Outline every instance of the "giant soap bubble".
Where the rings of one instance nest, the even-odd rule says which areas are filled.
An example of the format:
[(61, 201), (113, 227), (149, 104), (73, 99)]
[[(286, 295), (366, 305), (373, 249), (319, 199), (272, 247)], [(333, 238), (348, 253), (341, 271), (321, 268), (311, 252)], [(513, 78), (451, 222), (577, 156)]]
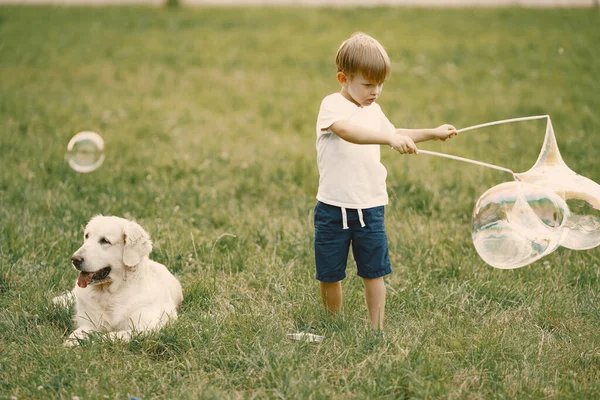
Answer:
[(498, 268), (507, 269), (516, 268), (530, 264), (555, 250), (558, 246), (562, 235), (564, 225), (570, 214), (566, 203), (557, 195), (533, 184), (512, 181), (500, 184), (486, 191), (478, 200), (473, 214), (473, 229), (472, 236), (474, 245), (478, 253), (486, 263)]
[(590, 249), (600, 245), (600, 186), (595, 182), (572, 171), (565, 163), (560, 154), (549, 115), (497, 121), (461, 129), (460, 132), (492, 125), (536, 119), (547, 119), (546, 132), (542, 149), (535, 164), (530, 170), (522, 173), (515, 173), (510, 169), (478, 161), (441, 153), (419, 150), (419, 153), (440, 156), (467, 162), (511, 173), (514, 181), (501, 184), (486, 191), (477, 201), (473, 215), (473, 229), (472, 236), (475, 248), (485, 262), (497, 268), (508, 269), (522, 267), (538, 260), (561, 246), (576, 250)]
[(72, 137), (67, 146), (67, 152), (65, 157), (71, 168), (80, 173), (86, 173), (94, 171), (101, 166), (105, 157), (104, 152), (104, 141), (101, 136), (94, 132), (88, 131), (84, 131), (78, 133)]
[(548, 116), (545, 139), (538, 159), (531, 169), (523, 173), (515, 174), (518, 180), (541, 186), (553, 191), (565, 200), (571, 211), (571, 215), (566, 224), (567, 232), (561, 243), (564, 247), (577, 250), (589, 249), (600, 245), (600, 185), (591, 180), (572, 171), (564, 162), (559, 151), (550, 118)]

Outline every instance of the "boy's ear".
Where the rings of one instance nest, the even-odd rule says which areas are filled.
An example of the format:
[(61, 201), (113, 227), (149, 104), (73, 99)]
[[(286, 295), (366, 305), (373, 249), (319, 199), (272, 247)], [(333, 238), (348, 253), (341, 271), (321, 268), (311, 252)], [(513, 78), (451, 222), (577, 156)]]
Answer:
[(343, 72), (341, 72), (341, 71), (337, 73), (337, 79), (340, 84), (344, 87), (346, 87), (348, 84), (348, 79), (347, 75)]

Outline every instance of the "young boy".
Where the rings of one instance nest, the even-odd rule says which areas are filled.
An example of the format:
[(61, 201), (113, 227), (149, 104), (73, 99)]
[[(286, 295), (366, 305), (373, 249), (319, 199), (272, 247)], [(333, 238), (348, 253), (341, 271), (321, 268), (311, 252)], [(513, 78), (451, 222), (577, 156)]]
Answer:
[(386, 232), (384, 225), (384, 207), (388, 202), (386, 183), (387, 171), (380, 161), (380, 145), (388, 145), (402, 154), (418, 152), (415, 143), (438, 139), (444, 140), (458, 134), (452, 125), (442, 125), (434, 129), (396, 129), (384, 114), (376, 101), (381, 94), (383, 84), (391, 73), (391, 62), (384, 48), (373, 38), (363, 33), (356, 33), (341, 44), (336, 56), (337, 78), (341, 86), (341, 91), (325, 97), (321, 104), (316, 127), (317, 160), (320, 177), (316, 204), (314, 213), (316, 277), (320, 282), (320, 291), (323, 303), (328, 312), (335, 314), (341, 310), (342, 300), (341, 282), (344, 278), (349, 249), (351, 245), (359, 276), (363, 279), (366, 301), (372, 328), (376, 332), (382, 331), (386, 293), (383, 277), (391, 272)]

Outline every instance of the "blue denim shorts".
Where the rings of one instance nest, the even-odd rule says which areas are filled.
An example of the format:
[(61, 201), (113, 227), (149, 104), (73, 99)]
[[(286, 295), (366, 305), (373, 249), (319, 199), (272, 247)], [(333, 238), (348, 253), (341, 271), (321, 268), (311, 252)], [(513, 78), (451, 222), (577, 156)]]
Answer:
[(316, 279), (323, 282), (335, 282), (343, 280), (346, 276), (346, 269), (350, 245), (356, 263), (358, 276), (369, 279), (381, 277), (392, 272), (388, 249), (388, 243), (384, 223), (384, 206), (359, 210), (355, 209), (343, 209), (339, 207), (326, 204), (319, 201), (315, 206), (314, 215), (314, 224), (315, 228), (314, 243), (316, 267)]

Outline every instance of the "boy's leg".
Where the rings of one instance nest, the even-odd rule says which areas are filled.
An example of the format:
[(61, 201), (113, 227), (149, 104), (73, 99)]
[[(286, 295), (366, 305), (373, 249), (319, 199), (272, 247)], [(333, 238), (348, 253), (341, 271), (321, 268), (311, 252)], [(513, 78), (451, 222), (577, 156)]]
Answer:
[(358, 269), (358, 275), (363, 279), (366, 301), (372, 328), (379, 331), (383, 329), (386, 290), (383, 277), (392, 272), (388, 249), (387, 236), (384, 223), (384, 207), (375, 207), (368, 209), (362, 210), (365, 226), (358, 225), (353, 231), (352, 243), (353, 253)]
[(341, 311), (342, 303), (342, 290), (341, 281), (336, 282), (320, 282), (320, 291), (323, 304), (325, 308), (330, 314), (334, 315)]
[(342, 291), (341, 282), (346, 276), (346, 268), (351, 238), (350, 230), (343, 228), (343, 220), (341, 208), (318, 202), (315, 207), (314, 218), (315, 230), (314, 243), (316, 270), (316, 279), (320, 281), (320, 293), (325, 308), (329, 313), (334, 314), (342, 310)]
[(383, 331), (386, 294), (386, 290), (383, 277), (373, 279), (363, 278), (365, 295), (372, 328), (375, 330)]

